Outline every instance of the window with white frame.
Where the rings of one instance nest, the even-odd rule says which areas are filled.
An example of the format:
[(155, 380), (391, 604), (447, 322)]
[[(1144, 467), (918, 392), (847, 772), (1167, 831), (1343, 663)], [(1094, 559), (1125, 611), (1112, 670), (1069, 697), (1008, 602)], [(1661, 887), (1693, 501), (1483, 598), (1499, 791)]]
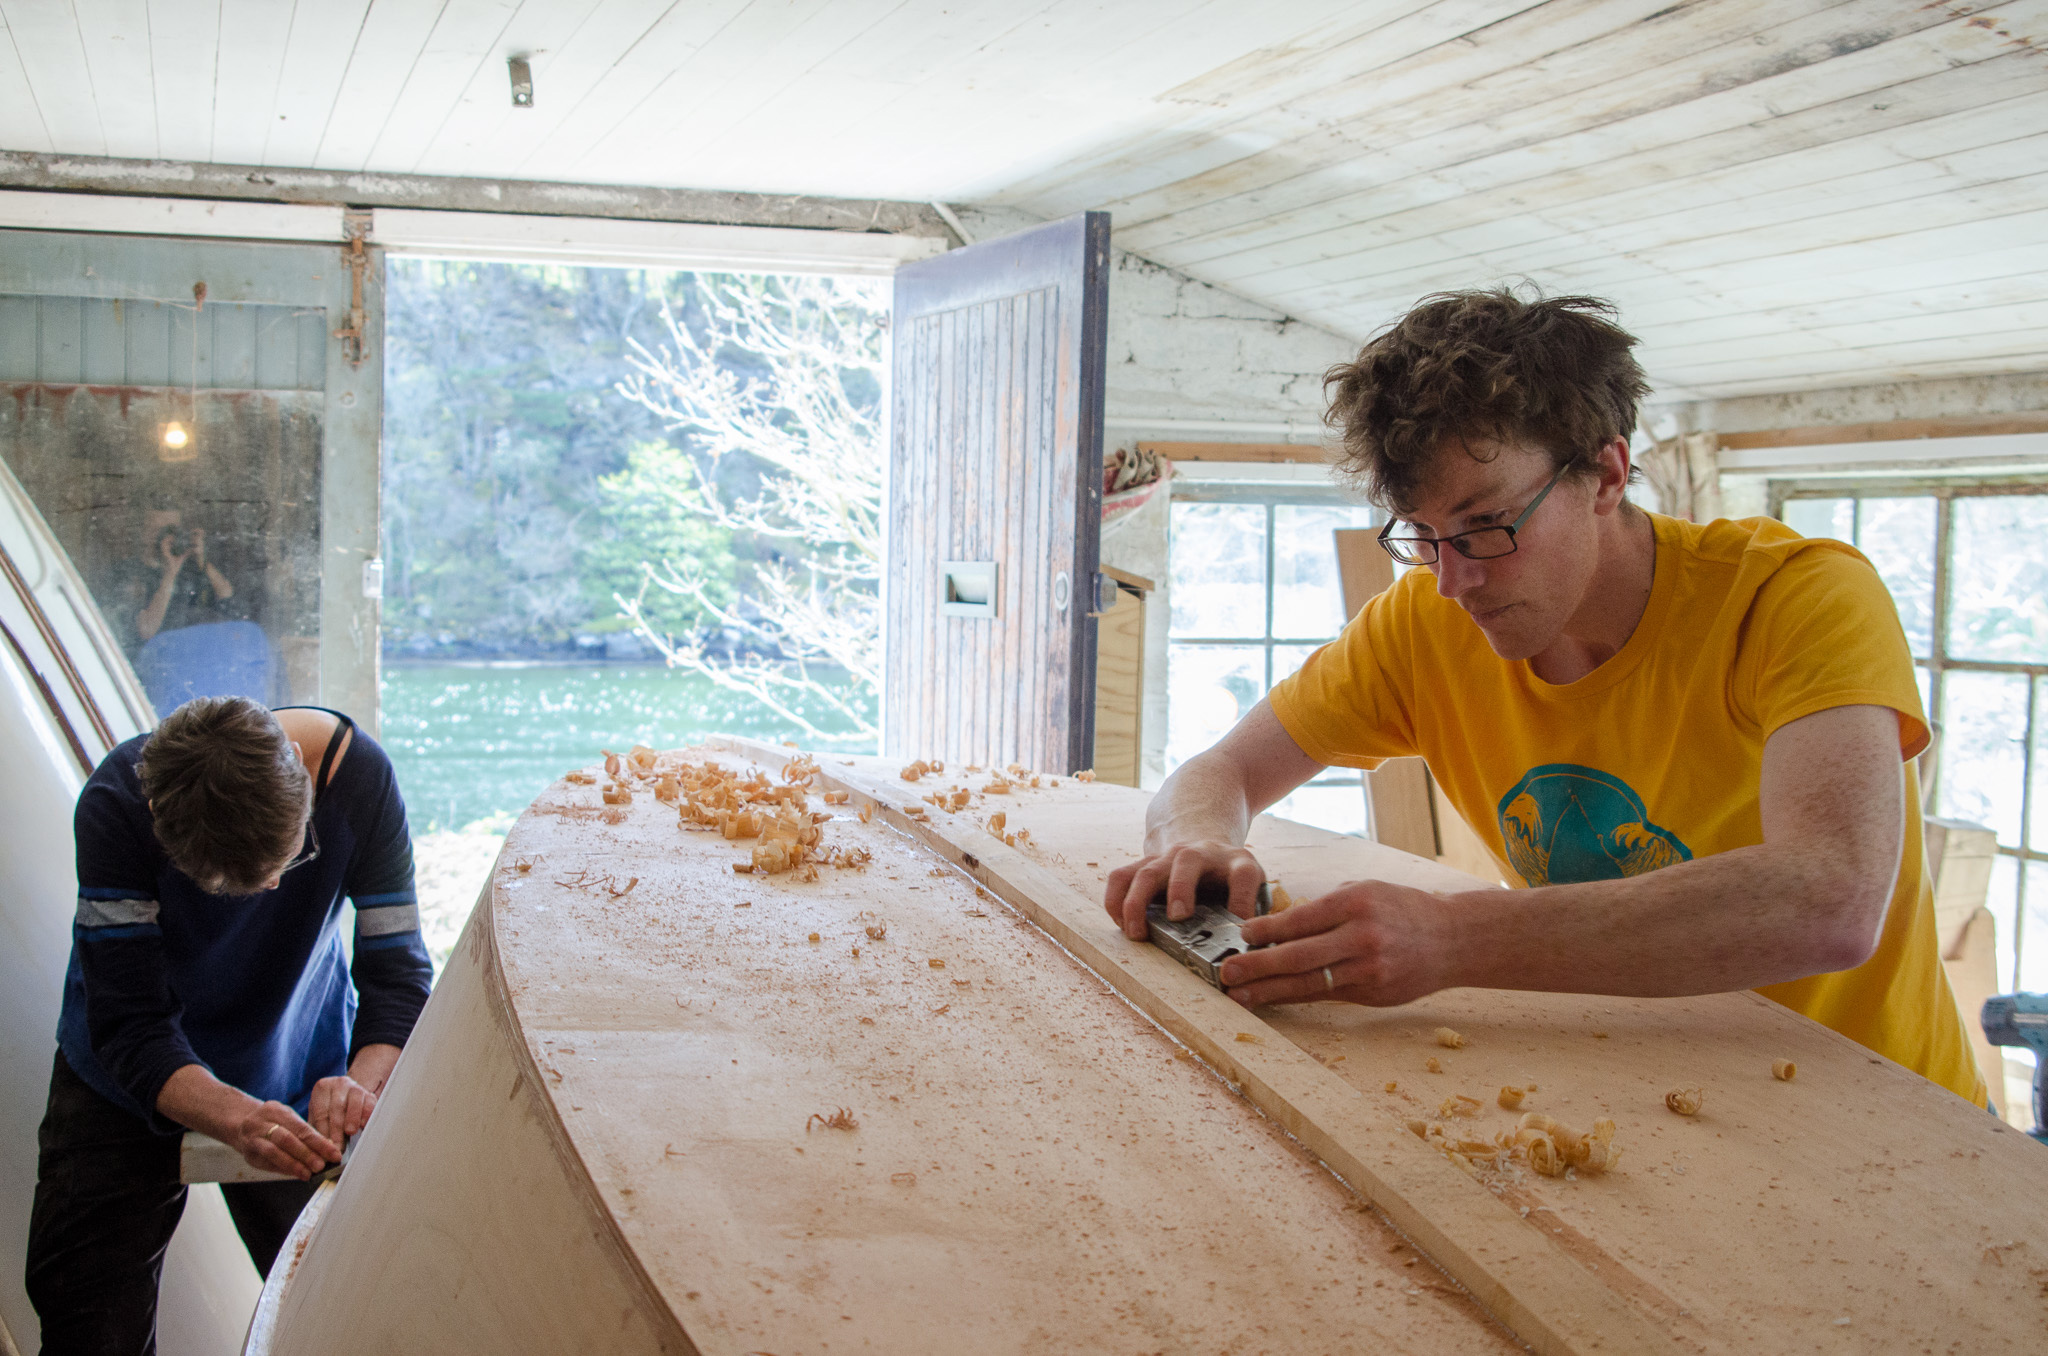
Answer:
[[(1171, 613), (1168, 658), (1169, 713), (1166, 764), (1169, 771), (1217, 741), (1281, 679), (1295, 672), (1315, 649), (1335, 638), (1345, 620), (1332, 530), (1373, 525), (1371, 512), (1320, 486), (1246, 485), (1176, 482), (1170, 512)], [(1361, 773), (1332, 768), (1272, 807), (1271, 813), (1334, 831), (1363, 835), (1367, 821)]]
[(1927, 717), (1942, 729), (1930, 802), (1936, 816), (1977, 823), (1997, 831), (1998, 853), (1987, 902), (1997, 921), (2000, 981), (2018, 989), (2048, 990), (2048, 483), (1891, 482), (1774, 482), (1772, 513), (1802, 534), (1847, 540), (1871, 560), (1894, 597), (1915, 660)]

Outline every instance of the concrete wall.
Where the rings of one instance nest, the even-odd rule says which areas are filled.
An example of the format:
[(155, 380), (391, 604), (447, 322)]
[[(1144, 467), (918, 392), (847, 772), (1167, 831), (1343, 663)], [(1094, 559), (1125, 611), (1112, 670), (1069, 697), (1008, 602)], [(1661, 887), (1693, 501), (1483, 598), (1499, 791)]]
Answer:
[[(1312, 444), (1323, 441), (1321, 376), (1331, 365), (1354, 357), (1360, 341), (1313, 326), (1252, 301), (1117, 249), (1109, 296), (1105, 449), (1129, 447), (1140, 441), (1285, 442)], [(1168, 496), (1162, 495), (1103, 529), (1102, 561), (1156, 581), (1147, 610), (1141, 782), (1154, 787), (1163, 778), (1167, 719), (1167, 638), (1172, 608), (1168, 572)], [(1038, 219), (1014, 209), (955, 209), (971, 238), (988, 239), (1036, 224)]]

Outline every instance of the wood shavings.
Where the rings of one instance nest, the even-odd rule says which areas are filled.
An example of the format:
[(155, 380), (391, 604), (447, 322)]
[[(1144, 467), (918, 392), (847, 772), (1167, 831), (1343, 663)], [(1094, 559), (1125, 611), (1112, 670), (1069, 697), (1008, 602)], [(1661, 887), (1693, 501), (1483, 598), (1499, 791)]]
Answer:
[(1774, 1060), (1772, 1066), (1772, 1077), (1779, 1081), (1789, 1082), (1795, 1080), (1797, 1071), (1796, 1064), (1788, 1059), (1779, 1058)]
[(827, 791), (822, 794), (823, 801), (829, 805), (840, 805), (848, 803), (851, 793), (846, 791)]
[(534, 865), (533, 859), (522, 859), (514, 862), (514, 871), (520, 874), (525, 874), (530, 873)]
[(1092, 782), (1096, 780), (1096, 775), (1092, 769), (1085, 769), (1072, 774), (1075, 781), (1087, 783)]
[(862, 803), (858, 813), (858, 820), (864, 824), (871, 821), (874, 805), (872, 801)]
[(617, 887), (615, 883), (607, 879), (604, 886), (612, 898), (619, 898), (631, 893), (639, 882), (639, 877), (631, 877), (623, 887)]
[(1429, 1128), (1427, 1122), (1419, 1118), (1410, 1118), (1405, 1123), (1407, 1129), (1420, 1139), (1427, 1139)]
[(1510, 1085), (1505, 1085), (1500, 1088), (1497, 1099), (1499, 1106), (1504, 1109), (1511, 1110), (1518, 1109), (1527, 1094), (1527, 1089)]
[(899, 773), (899, 777), (904, 781), (914, 783), (923, 777), (937, 770), (932, 764), (920, 759), (902, 768)]
[(1384, 1086), (1384, 1091), (1389, 1094), (1397, 1093), (1399, 1084), (1395, 1081), (1387, 1081)]
[(945, 968), (946, 962), (940, 958), (929, 958), (927, 962), (929, 968), (934, 969), (941, 969)]
[(1272, 884), (1270, 891), (1270, 899), (1269, 912), (1273, 914), (1281, 913), (1294, 906), (1297, 902), (1285, 888), (1277, 884)]
[(1442, 1065), (1437, 1057), (1432, 1056), (1427, 1059), (1424, 1066), (1426, 1071), (1433, 1074), (1439, 1074), (1443, 1073)]
[(812, 932), (808, 934), (808, 941), (813, 944), (817, 944), (821, 942), (821, 934), (817, 932)]
[(603, 750), (604, 772), (609, 776), (615, 778), (619, 776), (621, 769), (621, 762), (618, 755), (608, 750)]
[(1001, 837), (1007, 822), (1006, 812), (998, 811), (991, 814), (984, 823), (990, 834)]
[(591, 774), (580, 771), (572, 771), (564, 775), (564, 782), (575, 785), (594, 785), (595, 779)]
[(1433, 1036), (1436, 1043), (1444, 1048), (1453, 1049), (1463, 1048), (1465, 1041), (1463, 1036), (1453, 1029), (1446, 1027), (1439, 1027), (1434, 1030)]
[(1703, 1091), (1700, 1087), (1673, 1089), (1665, 1094), (1664, 1102), (1668, 1109), (1680, 1116), (1697, 1116), (1703, 1101)]
[(1530, 1155), (1531, 1166), (1547, 1176), (1559, 1176), (1565, 1168), (1576, 1167), (1590, 1173), (1606, 1172), (1618, 1162), (1621, 1152), (1612, 1142), (1616, 1133), (1615, 1121), (1606, 1118), (1596, 1119), (1591, 1134), (1582, 1134), (1549, 1116), (1533, 1112), (1524, 1115), (1518, 1126), (1517, 1143), (1532, 1148), (1540, 1141), (1548, 1141), (1558, 1154), (1558, 1172), (1548, 1172), (1538, 1165), (1533, 1150)]
[(635, 744), (628, 753), (627, 761), (634, 774), (645, 777), (654, 774), (657, 756), (654, 750), (644, 745)]
[(999, 775), (991, 774), (990, 780), (984, 788), (986, 793), (1006, 795), (1011, 792), (1013, 784)]
[(656, 801), (667, 804), (674, 804), (682, 798), (682, 792), (680, 784), (674, 776), (662, 775), (656, 782), (653, 793)]
[(1261, 1044), (1262, 1042), (1259, 1037), (1251, 1033), (1243, 1032), (1239, 1032), (1235, 1034), (1235, 1041), (1241, 1043)]
[(879, 921), (868, 925), (863, 929), (871, 941), (879, 941), (885, 938), (887, 931), (887, 921)]
[(1460, 1094), (1456, 1094), (1440, 1103), (1438, 1116), (1447, 1118), (1455, 1116), (1464, 1117), (1475, 1117), (1483, 1104), (1479, 1099)]
[(624, 823), (628, 816), (624, 808), (614, 806), (603, 811), (598, 817), (601, 822), (607, 825), (614, 826)]
[(905, 1171), (892, 1174), (890, 1179), (893, 1184), (908, 1187), (914, 1187), (917, 1182), (917, 1175), (913, 1172)]
[(930, 1011), (929, 1015), (942, 1015), (950, 1010), (950, 1003), (940, 1005), (940, 1006)]
[(601, 792), (601, 798), (606, 805), (619, 806), (631, 804), (633, 799), (632, 788), (621, 782), (616, 782), (604, 787)]
[(819, 1113), (813, 1113), (806, 1122), (805, 1130), (808, 1134), (814, 1125), (821, 1125), (825, 1128), (843, 1131), (852, 1131), (858, 1127), (858, 1122), (848, 1107), (838, 1107), (829, 1116)]

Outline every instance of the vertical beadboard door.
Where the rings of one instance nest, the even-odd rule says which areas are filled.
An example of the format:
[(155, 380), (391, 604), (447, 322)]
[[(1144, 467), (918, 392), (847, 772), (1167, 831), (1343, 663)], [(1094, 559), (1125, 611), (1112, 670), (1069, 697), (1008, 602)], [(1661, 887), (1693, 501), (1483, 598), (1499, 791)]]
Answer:
[(1091, 765), (1108, 277), (1109, 214), (1092, 211), (906, 266), (895, 275), (885, 625), (884, 749), (891, 755), (1000, 766), (1016, 761), (1036, 770), (1065, 773)]
[[(135, 591), (149, 582), (136, 541), (150, 512), (171, 506), (208, 531), (209, 552), (223, 551), (239, 601), (270, 639), (276, 669), (272, 700), (314, 702), (346, 711), (373, 731), (377, 728), (379, 643), (379, 444), (382, 403), (382, 256), (364, 247), (359, 268), (342, 244), (254, 242), (130, 235), (0, 230), (0, 451), (63, 545), (132, 660), (143, 638), (134, 633)], [(169, 447), (164, 430), (183, 424), (185, 443)]]

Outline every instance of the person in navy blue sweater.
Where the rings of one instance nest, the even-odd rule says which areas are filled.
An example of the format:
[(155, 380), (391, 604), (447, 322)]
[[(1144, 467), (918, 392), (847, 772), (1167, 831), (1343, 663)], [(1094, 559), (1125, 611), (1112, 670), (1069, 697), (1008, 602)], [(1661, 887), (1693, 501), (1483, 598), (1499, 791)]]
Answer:
[[(259, 1270), (266, 1273), (321, 1170), (363, 1129), (428, 996), (432, 969), (421, 938), (405, 810), (386, 754), (343, 714), (305, 706), (270, 711), (244, 698), (198, 698), (111, 752), (87, 782), (74, 814), (79, 895), (32, 1212), (26, 1279), (47, 1354), (152, 1352), (161, 1260), (186, 1202), (178, 1158), (182, 1131), (191, 1127), (232, 1145), (252, 1165), (296, 1180), (223, 1186), (235, 1225)], [(340, 932), (344, 898), (355, 904), (354, 961), (347, 962)]]

